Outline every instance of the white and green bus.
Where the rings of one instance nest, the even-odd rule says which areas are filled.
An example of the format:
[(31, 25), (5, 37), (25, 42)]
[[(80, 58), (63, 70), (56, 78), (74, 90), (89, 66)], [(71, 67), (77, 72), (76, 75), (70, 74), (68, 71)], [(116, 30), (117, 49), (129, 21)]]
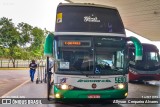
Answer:
[(59, 99), (75, 98), (77, 99), (81, 98), (86, 99), (122, 99), (127, 97), (128, 93), (128, 57), (128, 53), (127, 42), (132, 41), (136, 48), (135, 51), (136, 56), (134, 60), (141, 60), (142, 56), (142, 46), (138, 39), (132, 37), (126, 38), (125, 29), (120, 16), (116, 8), (101, 5), (89, 4), (83, 4), (65, 3), (63, 4), (59, 4), (57, 8), (55, 30), (54, 34), (50, 34), (46, 37), (44, 53), (47, 56), (53, 56), (55, 60), (54, 61), (54, 72), (53, 76), (54, 80), (53, 83), (54, 85), (51, 91), (52, 93), (54, 89), (54, 98)]

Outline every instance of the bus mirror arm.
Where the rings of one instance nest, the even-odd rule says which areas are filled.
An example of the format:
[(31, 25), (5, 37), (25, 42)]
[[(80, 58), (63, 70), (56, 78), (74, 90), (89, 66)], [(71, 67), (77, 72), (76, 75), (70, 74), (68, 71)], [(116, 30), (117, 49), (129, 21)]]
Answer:
[(128, 37), (127, 40), (128, 41), (132, 41), (135, 47), (135, 61), (140, 60), (142, 60), (143, 50), (143, 48), (141, 43), (137, 38), (130, 36), (132, 37)]

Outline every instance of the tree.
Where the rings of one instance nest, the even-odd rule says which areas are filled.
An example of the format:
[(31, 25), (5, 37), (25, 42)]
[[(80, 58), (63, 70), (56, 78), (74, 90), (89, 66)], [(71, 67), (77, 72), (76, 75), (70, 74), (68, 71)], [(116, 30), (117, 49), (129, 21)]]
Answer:
[(32, 34), (31, 36), (32, 28), (34, 28), (30, 25), (26, 23), (22, 22), (18, 24), (17, 27), (20, 34), (20, 36), (19, 45), (23, 47), (23, 48), (28, 44), (26, 43), (30, 43), (31, 39)]
[(19, 40), (19, 35), (20, 35), (16, 28), (12, 22), (12, 20), (4, 17), (0, 19), (0, 23), (1, 29), (0, 27), (0, 32), (1, 36), (0, 34), (1, 41), (0, 42), (1, 46), (6, 47), (12, 47), (17, 46), (17, 44)]
[(17, 27), (18, 30), (20, 34), (20, 39), (19, 43), (18, 43), (21, 48), (23, 51), (21, 51), (21, 59), (26, 60), (28, 60), (32, 58), (32, 57), (29, 50), (28, 51), (28, 46), (31, 42), (32, 41), (32, 37), (33, 37), (31, 33), (32, 33), (32, 31), (33, 27), (30, 25), (26, 23), (22, 22), (18, 24)]
[(1, 36), (0, 34), (1, 41), (0, 42), (1, 46), (5, 48), (4, 50), (6, 53), (5, 52), (4, 57), (9, 57), (10, 60), (12, 60), (13, 66), (14, 68), (15, 66), (15, 59), (17, 58), (16, 56), (18, 55), (19, 58), (19, 55), (17, 54), (18, 53), (14, 51), (18, 50), (16, 49), (20, 50), (17, 45), (20, 39), (19, 36), (20, 38), (20, 33), (18, 32), (16, 28), (12, 22), (12, 20), (4, 17), (0, 19), (0, 27), (1, 25), (0, 32)]
[[(45, 31), (37, 27), (33, 27), (30, 25), (26, 23), (22, 22), (17, 25), (17, 27), (12, 23), (12, 19), (9, 19), (4, 17), (0, 19), (0, 55), (2, 55), (1, 57), (10, 59), (12, 61), (13, 65), (13, 67), (15, 67), (15, 63), (16, 59), (36, 59), (40, 59), (43, 55), (43, 46), (45, 35), (44, 37), (45, 32), (49, 32), (46, 30)], [(32, 45), (29, 47), (27, 47), (28, 44)]]
[(31, 34), (32, 34), (34, 39), (33, 40), (32, 45), (31, 43), (30, 49), (31, 53), (33, 56), (34, 57), (38, 59), (40, 59), (43, 55), (43, 47), (45, 36), (44, 35), (44, 31), (41, 29), (37, 27), (34, 27)]

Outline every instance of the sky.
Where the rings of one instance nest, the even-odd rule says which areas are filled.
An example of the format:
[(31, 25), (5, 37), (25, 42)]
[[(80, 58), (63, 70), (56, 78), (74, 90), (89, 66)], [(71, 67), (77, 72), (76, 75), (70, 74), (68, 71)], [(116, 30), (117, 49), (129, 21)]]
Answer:
[(24, 22), (30, 24), (30, 25), (39, 27), (43, 29), (45, 28), (50, 31), (53, 31), (55, 24), (54, 25), (55, 21), (56, 13), (56, 8), (59, 3), (59, 2), (63, 1), (64, 2), (63, 0), (0, 0), (0, 18), (5, 16), (5, 17), (13, 19), (13, 21), (16, 25), (17, 24), (21, 22)]
[[(2, 17), (6, 17), (12, 19), (13, 23), (17, 24), (21, 22), (24, 22), (29, 24), (35, 27), (36, 26), (43, 29), (45, 28), (50, 31), (54, 31), (56, 14), (56, 9), (57, 5), (61, 2), (65, 3), (65, 1), (63, 0), (0, 0), (0, 18)], [(139, 35), (136, 34), (127, 30), (126, 31), (126, 35), (129, 36), (134, 36), (138, 38), (142, 43), (152, 43), (156, 45), (159, 49), (160, 51), (160, 41), (158, 42), (154, 42), (144, 38)]]

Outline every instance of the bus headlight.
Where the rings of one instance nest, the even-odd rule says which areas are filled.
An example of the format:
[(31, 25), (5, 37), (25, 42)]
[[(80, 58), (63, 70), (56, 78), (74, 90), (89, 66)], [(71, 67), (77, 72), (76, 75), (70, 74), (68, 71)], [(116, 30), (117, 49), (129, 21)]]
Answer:
[(55, 85), (58, 89), (65, 90), (72, 90), (74, 87), (70, 85), (66, 84), (55, 84)]
[(124, 84), (118, 84), (118, 89), (123, 89), (125, 87)]
[(68, 90), (68, 85), (66, 84), (62, 84), (61, 87), (62, 90)]
[(125, 88), (125, 84), (122, 83), (112, 86), (116, 89), (124, 89)]

